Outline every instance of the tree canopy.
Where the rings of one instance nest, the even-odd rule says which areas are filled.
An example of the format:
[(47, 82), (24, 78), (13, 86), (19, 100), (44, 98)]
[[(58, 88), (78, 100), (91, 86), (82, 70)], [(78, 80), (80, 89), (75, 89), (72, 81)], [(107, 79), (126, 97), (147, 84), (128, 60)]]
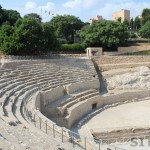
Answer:
[(128, 32), (126, 32), (126, 28), (125, 25), (119, 22), (103, 21), (99, 21), (101, 22), (96, 22), (91, 25), (92, 26), (87, 26), (83, 28), (80, 32), (80, 35), (86, 45), (91, 46), (95, 46), (110, 47), (117, 46), (125, 43), (126, 40), (129, 36)]
[(15, 43), (14, 42), (14, 37), (13, 39), (14, 35), (14, 27), (13, 27), (9, 25), (2, 25), (0, 28), (0, 50), (5, 53), (11, 54), (12, 53), (14, 49), (14, 45), (16, 44), (17, 47), (17, 43)]
[(20, 48), (18, 49), (21, 49), (23, 54), (28, 53), (32, 54), (37, 52), (40, 48), (39, 49), (40, 37), (42, 32), (42, 28), (40, 24), (40, 22), (39, 24), (36, 20), (32, 19), (30, 19), (26, 18), (28, 19), (23, 19), (22, 18), (21, 23), (15, 30), (15, 36), (18, 44), (19, 42), (20, 44)]
[(41, 23), (42, 22), (42, 18), (40, 17), (41, 16), (35, 13), (31, 13), (24, 16), (24, 18), (27, 18), (34, 19), (39, 22)]
[(21, 18), (20, 13), (15, 10), (5, 10), (4, 8), (4, 12), (6, 15), (6, 20), (4, 21), (8, 21), (11, 26), (13, 26), (16, 22), (17, 20)]
[(1, 5), (0, 6), (0, 25), (5, 24), (3, 23), (8, 24), (12, 26), (16, 23), (17, 20), (21, 18), (20, 13), (18, 11), (14, 10), (9, 10), (3, 9)]
[(141, 20), (138, 16), (135, 18), (134, 25), (135, 30), (136, 29), (140, 29), (141, 27)]
[(139, 30), (140, 35), (144, 38), (150, 38), (150, 20), (148, 21), (143, 25), (145, 26), (141, 26), (143, 27)]
[(1, 40), (0, 44), (0, 48), (4, 53), (13, 54), (21, 54), (19, 55), (26, 54), (30, 55), (37, 54), (43, 54), (51, 50), (54, 50), (58, 43), (57, 42), (53, 27), (50, 24), (46, 23), (40, 24), (37, 20), (29, 18), (24, 18), (26, 19), (21, 19), (17, 21), (14, 27), (13, 27), (9, 25), (5, 25), (1, 26), (0, 31), (0, 40)]
[(149, 8), (145, 8), (144, 10), (143, 8), (142, 15), (142, 20), (143, 26), (149, 19), (150, 21), (150, 9)]
[(55, 28), (57, 37), (61, 38), (65, 38), (68, 42), (74, 43), (74, 36), (76, 32), (77, 31), (81, 29), (83, 27), (84, 23), (78, 18), (74, 16), (69, 15), (65, 15), (63, 16), (57, 16), (53, 18), (52, 19), (50, 22), (54, 27)]
[(130, 24), (128, 20), (126, 18), (123, 22), (123, 24), (124, 24), (126, 28), (132, 28), (128, 26), (130, 25), (128, 24)]

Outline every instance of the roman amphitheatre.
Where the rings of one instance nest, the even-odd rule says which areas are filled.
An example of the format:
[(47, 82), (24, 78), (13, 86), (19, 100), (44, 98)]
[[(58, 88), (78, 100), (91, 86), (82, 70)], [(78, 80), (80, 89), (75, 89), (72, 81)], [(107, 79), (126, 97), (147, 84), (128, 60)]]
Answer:
[(138, 138), (144, 138), (145, 142), (150, 136), (150, 113), (149, 109), (150, 105), (150, 56), (123, 56), (105, 55), (90, 57), (83, 55), (50, 55), (52, 56), (42, 58), (38, 57), (8, 56), (1, 58), (0, 79), (0, 149), (9, 150), (84, 150), (111, 150), (148, 149), (147, 144), (143, 147), (139, 147), (139, 145), (132, 147), (131, 144), (132, 140)]

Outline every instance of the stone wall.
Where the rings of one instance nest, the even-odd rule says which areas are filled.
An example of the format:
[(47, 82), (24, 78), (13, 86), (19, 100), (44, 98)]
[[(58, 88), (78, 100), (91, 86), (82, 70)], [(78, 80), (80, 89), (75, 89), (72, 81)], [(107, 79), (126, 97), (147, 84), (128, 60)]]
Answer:
[(98, 57), (94, 57), (93, 59), (97, 64), (99, 66), (100, 70), (104, 71), (112, 69), (127, 68), (129, 68), (141, 66), (146, 66), (150, 67), (150, 56), (102, 56)]
[(122, 11), (114, 12), (112, 15), (112, 20), (115, 21), (116, 21), (120, 18), (121, 18), (121, 22), (125, 21), (123, 20), (128, 20), (130, 23), (130, 11), (128, 10), (120, 10)]
[(34, 96), (33, 99), (33, 103), (34, 105), (33, 104), (34, 109), (39, 109), (37, 110), (41, 111), (41, 92), (37, 92)]
[(146, 62), (150, 62), (150, 56), (146, 55), (148, 56), (101, 56), (92, 58), (96, 61), (96, 63), (99, 65), (110, 64), (114, 64), (129, 63), (133, 63)]
[(150, 44), (140, 44), (136, 46), (122, 47), (118, 47), (118, 52), (121, 53), (135, 52), (141, 51), (150, 50)]
[(90, 89), (99, 89), (100, 87), (99, 79), (93, 79), (95, 80), (84, 81), (76, 83), (73, 83), (65, 86), (65, 88), (68, 94), (70, 94), (76, 92), (82, 91)]
[(64, 87), (62, 86), (58, 86), (60, 87), (57, 87), (53, 89), (46, 91), (42, 91), (41, 93), (42, 103), (42, 107), (44, 107), (48, 105), (58, 99), (62, 97), (63, 95), (64, 97), (65, 90), (64, 92)]
[(70, 115), (65, 118), (66, 120), (66, 127), (69, 128), (70, 128), (77, 122), (86, 115), (92, 111), (92, 105), (93, 103), (97, 103), (97, 107), (102, 107), (103, 105), (103, 101), (100, 100), (100, 96), (95, 96), (95, 97), (88, 99), (85, 101), (81, 103), (80, 103), (71, 110), (70, 111)]
[(136, 99), (140, 99), (145, 98), (150, 96), (150, 90), (146, 91), (126, 92), (119, 94), (106, 96), (102, 97), (104, 96), (98, 96), (88, 99), (85, 101), (81, 103), (75, 107), (71, 110), (70, 109), (70, 114), (71, 115), (67, 116), (66, 121), (66, 126), (69, 128), (71, 128), (73, 124), (77, 122), (87, 114), (91, 112), (92, 110), (92, 105), (93, 103), (97, 103), (97, 108), (99, 108), (103, 107), (107, 105), (111, 105), (118, 102), (124, 102), (128, 100), (131, 101), (133, 98), (133, 101), (136, 97)]
[(86, 49), (87, 55), (87, 57), (95, 56), (99, 56), (102, 55), (103, 51), (103, 48), (101, 47), (90, 47)]
[(107, 71), (113, 69), (120, 69), (133, 68), (137, 67), (144, 66), (150, 67), (150, 62), (141, 63), (143, 62), (139, 63), (135, 63), (127, 64), (111, 64), (107, 65), (109, 64), (105, 65), (99, 65), (99, 69), (102, 71)]
[[(120, 94), (101, 96), (96, 96), (88, 99), (84, 101), (82, 101), (74, 105), (75, 106), (70, 108), (72, 109), (69, 109), (69, 115), (66, 116), (66, 118), (64, 118), (64, 122), (63, 122), (66, 127), (71, 128), (72, 126), (73, 125), (81, 119), (86, 115), (91, 112), (92, 112), (92, 104), (96, 103), (97, 105), (97, 109), (100, 108), (101, 108), (107, 105), (112, 105), (112, 104), (121, 102), (130, 101), (136, 99), (142, 99), (148, 97), (150, 97), (150, 90), (145, 90), (147, 91), (133, 91), (121, 93)], [(58, 96), (57, 96), (52, 97), (55, 98), (52, 100), (51, 98), (50, 102), (55, 100), (62, 95), (62, 91), (60, 88), (60, 94), (55, 88), (54, 93), (57, 91)], [(33, 105), (38, 106), (39, 106), (39, 98), (36, 98), (35, 104)], [(50, 92), (51, 94), (53, 93), (51, 92)], [(43, 101), (43, 99), (40, 100)], [(38, 94), (37, 95), (38, 97)], [(44, 107), (43, 108), (44, 110)]]
[(122, 102), (124, 102), (128, 100), (131, 101), (131, 100), (136, 98), (138, 99), (142, 99), (150, 96), (150, 90), (143, 90), (145, 91), (140, 91), (126, 92), (114, 95), (106, 96), (102, 97), (101, 100), (103, 100), (103, 104), (106, 105), (111, 105), (115, 103)]

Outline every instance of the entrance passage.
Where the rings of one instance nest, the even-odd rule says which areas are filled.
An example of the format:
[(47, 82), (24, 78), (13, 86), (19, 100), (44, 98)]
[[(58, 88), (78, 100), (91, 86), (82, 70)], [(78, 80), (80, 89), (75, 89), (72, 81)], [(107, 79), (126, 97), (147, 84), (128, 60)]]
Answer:
[(92, 110), (96, 109), (97, 107), (97, 103), (93, 103), (92, 106)]

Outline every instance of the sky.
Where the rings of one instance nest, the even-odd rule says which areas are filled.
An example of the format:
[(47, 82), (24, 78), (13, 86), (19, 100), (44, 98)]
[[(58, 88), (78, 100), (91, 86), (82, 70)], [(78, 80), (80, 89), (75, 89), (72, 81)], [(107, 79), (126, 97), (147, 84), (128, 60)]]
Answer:
[(78, 17), (83, 21), (85, 22), (97, 15), (103, 16), (104, 19), (111, 20), (112, 16), (112, 13), (118, 11), (122, 9), (125, 9), (130, 10), (131, 16), (131, 17), (135, 18), (136, 16), (141, 15), (143, 8), (150, 8), (150, 0), (50, 0), (4, 0), (0, 0), (0, 5), (5, 9), (12, 9), (16, 10), (20, 13), (22, 17), (26, 14), (31, 13), (35, 13), (39, 14), (42, 18), (44, 22), (49, 21), (52, 17), (51, 13), (52, 14), (57, 14), (62, 15), (66, 14), (74, 15)]

